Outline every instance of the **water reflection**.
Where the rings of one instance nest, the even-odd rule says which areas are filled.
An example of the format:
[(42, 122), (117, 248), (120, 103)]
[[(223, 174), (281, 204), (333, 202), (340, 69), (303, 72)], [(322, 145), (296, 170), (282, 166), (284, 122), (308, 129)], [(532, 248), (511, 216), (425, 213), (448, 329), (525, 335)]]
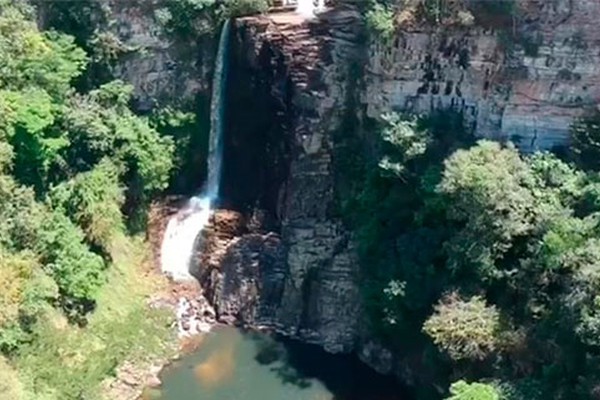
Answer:
[(201, 345), (195, 352), (181, 359), (179, 363), (165, 371), (162, 376), (163, 384), (158, 399), (165, 400), (347, 400), (406, 400), (409, 398), (400, 396), (400, 389), (393, 381), (379, 376), (351, 357), (329, 355), (314, 346), (309, 346), (296, 343), (277, 341), (266, 335), (229, 328), (223, 328), (206, 336)]
[(194, 370), (194, 374), (198, 380), (203, 386), (211, 388), (225, 383), (232, 378), (234, 369), (234, 352), (233, 348), (228, 348), (219, 350), (209, 356), (207, 360), (197, 365)]

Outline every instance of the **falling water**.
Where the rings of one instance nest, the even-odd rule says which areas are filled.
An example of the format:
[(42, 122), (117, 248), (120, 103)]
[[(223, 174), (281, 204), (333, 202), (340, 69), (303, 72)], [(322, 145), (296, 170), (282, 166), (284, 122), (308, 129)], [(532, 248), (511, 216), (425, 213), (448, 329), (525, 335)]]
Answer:
[(183, 209), (170, 219), (165, 232), (161, 249), (161, 268), (164, 273), (170, 276), (175, 280), (187, 280), (192, 278), (189, 269), (197, 236), (208, 223), (212, 205), (218, 199), (221, 175), (223, 146), (223, 123), (225, 116), (225, 98), (228, 69), (227, 61), (228, 57), (227, 52), (231, 28), (231, 21), (226, 21), (222, 29), (216, 61), (211, 104), (211, 127), (209, 141), (208, 168), (208, 177), (205, 191), (202, 195), (192, 197)]
[(164, 234), (161, 250), (161, 268), (164, 273), (170, 276), (173, 280), (180, 281), (191, 279), (192, 277), (189, 272), (189, 266), (193, 252), (196, 238), (200, 232), (208, 222), (210, 215), (210, 201), (208, 197), (192, 197), (188, 202), (185, 207), (170, 219)]
[(311, 18), (315, 16), (315, 12), (320, 10), (324, 8), (324, 0), (298, 0), (297, 12), (301, 14), (306, 17)]
[(208, 172), (207, 195), (213, 202), (218, 197), (219, 193), (222, 165), (223, 143), (223, 124), (225, 117), (225, 97), (227, 84), (228, 60), (227, 54), (229, 39), (231, 28), (231, 21), (227, 20), (223, 26), (220, 39), (213, 81), (213, 88), (211, 104), (211, 127), (208, 160)]

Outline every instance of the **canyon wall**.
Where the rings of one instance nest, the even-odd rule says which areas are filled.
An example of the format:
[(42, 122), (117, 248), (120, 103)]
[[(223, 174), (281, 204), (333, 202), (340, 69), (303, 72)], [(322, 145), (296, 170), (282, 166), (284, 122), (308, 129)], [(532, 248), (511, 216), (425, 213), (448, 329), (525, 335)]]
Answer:
[[(356, 45), (358, 13), (354, 10), (338, 10), (323, 15), (320, 21), (306, 21), (293, 14), (241, 19), (236, 22), (233, 49), (231, 92), (237, 92), (244, 85), (253, 95), (253, 102), (268, 104), (265, 108), (253, 108), (257, 105), (231, 104), (229, 118), (239, 129), (230, 129), (225, 159), (224, 200), (242, 212), (236, 217), (226, 212), (216, 214), (213, 231), (208, 232), (198, 274), (221, 319), (239, 319), (252, 325), (269, 325), (292, 337), (318, 344), (333, 352), (354, 351), (362, 324), (358, 288), (358, 263), (351, 248), (349, 236), (339, 220), (332, 215), (335, 204), (333, 160), (335, 145), (331, 133), (339, 124), (346, 108), (347, 60), (359, 56), (360, 48)], [(241, 184), (260, 196), (250, 199), (234, 189)], [(261, 113), (272, 113), (270, 126), (261, 121)], [(240, 220), (245, 211), (247, 222), (234, 222), (242, 227), (231, 229), (231, 220)], [(234, 151), (236, 146), (250, 154), (247, 161)], [(250, 172), (264, 171), (259, 177)], [(257, 110), (251, 113), (245, 111), (247, 107)], [(266, 225), (257, 221), (275, 221)]]
[(210, 84), (217, 43), (214, 35), (208, 34), (198, 37), (180, 35), (167, 29), (157, 20), (157, 12), (165, 7), (160, 1), (138, 2), (109, 1), (108, 23), (102, 28), (112, 34), (120, 43), (120, 47), (125, 49), (111, 66), (111, 71), (113, 75), (133, 85), (135, 106), (140, 112), (146, 112), (157, 106), (173, 105), (177, 106), (187, 102), (192, 104), (198, 95), (206, 98), (210, 97)]
[[(217, 212), (200, 243), (195, 273), (222, 321), (271, 326), (287, 335), (319, 345), (332, 352), (353, 351), (380, 372), (394, 372), (408, 381), (413, 380), (405, 360), (399, 360), (373, 340), (361, 305), (360, 270), (351, 235), (337, 215), (336, 181), (339, 156), (343, 158), (344, 135), (353, 135), (366, 151), (375, 138), (364, 137), (359, 125), (349, 132), (340, 132), (349, 113), (358, 123), (390, 111), (426, 112), (450, 106), (464, 113), (467, 124), (481, 137), (516, 141), (524, 151), (566, 145), (570, 122), (588, 106), (595, 106), (600, 95), (600, 30), (594, 22), (600, 18), (600, 2), (589, 0), (524, 0), (523, 25), (513, 28), (536, 41), (534, 49), (508, 43), (499, 31), (477, 27), (443, 27), (419, 26), (401, 29), (389, 44), (367, 44), (361, 16), (351, 1), (340, 1), (313, 21), (305, 21), (290, 13), (236, 20), (231, 46), (232, 68), (228, 97), (226, 149), (222, 207), (229, 209)], [(156, 30), (153, 16), (125, 3), (116, 16), (119, 35), (126, 44), (148, 49), (122, 58), (114, 73), (133, 83), (141, 111), (158, 101), (207, 93), (214, 42), (175, 43)]]
[(600, 2), (593, 0), (522, 0), (520, 5), (524, 13), (519, 24), (512, 28), (523, 36), (524, 46), (498, 31), (479, 27), (463, 28), (447, 28), (423, 27), (400, 31), (393, 43), (372, 46), (367, 74), (367, 85), (363, 100), (370, 116), (376, 118), (383, 112), (392, 110), (426, 112), (438, 107), (453, 107), (464, 112), (468, 122), (479, 136), (516, 142), (521, 149), (527, 152), (567, 144), (570, 123), (587, 106), (595, 106), (600, 98), (600, 30), (596, 22), (600, 16)]
[(588, 106), (595, 106), (599, 96), (597, 59), (600, 53), (600, 32), (592, 23), (600, 14), (600, 3), (582, 0), (548, 2), (529, 0), (524, 5), (523, 25), (513, 28), (538, 42), (533, 50), (514, 43), (509, 50), (501, 32), (475, 27), (416, 27), (400, 30), (390, 44), (367, 44), (360, 14), (351, 2), (341, 2), (314, 21), (303, 21), (289, 13), (237, 20), (234, 38), (234, 82), (230, 97), (230, 126), (228, 144), (230, 155), (226, 157), (225, 202), (240, 213), (218, 212), (204, 239), (197, 274), (222, 320), (274, 327), (287, 335), (322, 346), (329, 351), (356, 351), (363, 360), (381, 372), (393, 372), (412, 382), (415, 378), (407, 364), (417, 362), (396, 358), (373, 339), (361, 306), (360, 271), (351, 236), (336, 214), (337, 158), (344, 156), (342, 135), (356, 135), (366, 152), (375, 138), (366, 137), (360, 127), (341, 133), (344, 120), (351, 113), (357, 124), (388, 111), (426, 112), (450, 107), (463, 112), (467, 124), (478, 136), (501, 140), (514, 140), (525, 152), (567, 145), (570, 122)]

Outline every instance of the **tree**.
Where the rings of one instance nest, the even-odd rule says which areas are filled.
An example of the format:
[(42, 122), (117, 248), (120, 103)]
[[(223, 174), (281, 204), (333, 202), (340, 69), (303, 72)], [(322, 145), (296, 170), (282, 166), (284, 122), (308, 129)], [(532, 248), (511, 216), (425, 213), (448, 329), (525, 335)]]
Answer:
[(52, 96), (63, 97), (68, 91), (72, 79), (81, 73), (86, 64), (85, 52), (75, 45), (72, 37), (51, 31), (44, 33), (39, 31), (34, 19), (27, 16), (32, 13), (32, 9), (23, 2), (13, 2), (8, 4), (0, 4), (0, 65), (2, 69), (2, 75), (0, 79), (0, 88), (18, 90), (33, 86), (43, 88)]
[(109, 159), (104, 159), (90, 171), (78, 174), (69, 181), (63, 182), (52, 189), (48, 195), (53, 208), (57, 209), (71, 217), (72, 221), (83, 229), (88, 240), (92, 243), (100, 246), (107, 250), (113, 235), (123, 229), (123, 223), (121, 211), (124, 201), (123, 189), (119, 180), (119, 170)]
[(412, 118), (404, 118), (400, 115), (396, 113), (382, 115), (384, 126), (381, 133), (383, 141), (388, 145), (388, 152), (390, 155), (386, 156), (380, 161), (379, 166), (397, 176), (402, 177), (405, 172), (407, 163), (416, 158), (423, 155), (426, 151), (431, 139), (429, 132), (424, 129), (420, 129), (416, 119)]
[(481, 297), (473, 297), (468, 300), (462, 300), (458, 294), (453, 293), (443, 298), (434, 308), (434, 313), (427, 320), (423, 326), (423, 331), (433, 339), (434, 343), (447, 353), (454, 360), (483, 360), (498, 349), (499, 340), (498, 336), (500, 329), (500, 315), (494, 306), (488, 306)]
[(138, 196), (144, 196), (164, 190), (168, 186), (170, 172), (173, 167), (174, 146), (172, 138), (161, 136), (149, 123), (147, 119), (135, 115), (128, 109), (127, 105), (131, 97), (132, 87), (119, 81), (115, 81), (104, 85), (86, 95), (73, 96), (63, 117), (61, 124), (67, 132), (71, 146), (61, 153), (71, 168), (82, 172), (90, 169), (104, 158), (108, 158), (121, 169), (124, 182)]
[(594, 109), (575, 121), (571, 128), (571, 144), (569, 147), (571, 157), (581, 169), (587, 170), (600, 171), (600, 111)]
[(494, 386), (481, 383), (468, 383), (462, 380), (452, 383), (450, 390), (450, 396), (445, 399), (448, 400), (500, 400), (500, 393)]
[(371, 9), (367, 11), (365, 18), (367, 27), (371, 33), (375, 35), (379, 40), (386, 41), (391, 39), (396, 31), (394, 11), (384, 5), (377, 3), (375, 3)]
[(232, 18), (250, 15), (255, 14), (263, 13), (267, 11), (269, 7), (269, 0), (231, 0), (227, 2), (222, 4), (221, 9), (222, 16), (225, 18)]
[(84, 243), (84, 233), (65, 216), (58, 212), (53, 212), (45, 219), (40, 228), (37, 250), (42, 256), (43, 267), (55, 280), (68, 307), (84, 303), (93, 303), (96, 293), (105, 280), (103, 272), (106, 266), (101, 257), (91, 251)]
[(529, 234), (534, 227), (538, 217), (534, 195), (530, 189), (533, 183), (533, 179), (530, 169), (513, 147), (503, 148), (499, 143), (487, 141), (479, 141), (476, 146), (466, 150), (458, 150), (445, 161), (442, 180), (437, 189), (448, 205), (447, 210), (448, 218), (457, 224), (458, 230), (447, 246), (450, 268), (457, 270), (465, 268), (483, 279), (495, 278), (498, 274), (496, 263), (510, 248), (514, 239)]

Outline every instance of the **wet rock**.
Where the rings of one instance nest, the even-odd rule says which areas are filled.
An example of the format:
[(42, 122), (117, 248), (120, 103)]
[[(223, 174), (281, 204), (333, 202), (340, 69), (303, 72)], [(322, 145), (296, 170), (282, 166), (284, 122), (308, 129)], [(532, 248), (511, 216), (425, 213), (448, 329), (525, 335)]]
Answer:
[(157, 375), (152, 375), (146, 380), (145, 385), (147, 387), (152, 388), (156, 388), (160, 387), (162, 383), (160, 379), (159, 379)]
[(205, 298), (201, 294), (191, 298), (181, 297), (178, 302), (176, 310), (177, 320), (177, 327), (178, 335), (181, 339), (210, 331), (212, 327), (216, 322), (215, 311)]
[(215, 210), (211, 221), (214, 228), (220, 237), (227, 238), (232, 238), (241, 235), (245, 229), (245, 223), (244, 216), (239, 212), (228, 210)]

